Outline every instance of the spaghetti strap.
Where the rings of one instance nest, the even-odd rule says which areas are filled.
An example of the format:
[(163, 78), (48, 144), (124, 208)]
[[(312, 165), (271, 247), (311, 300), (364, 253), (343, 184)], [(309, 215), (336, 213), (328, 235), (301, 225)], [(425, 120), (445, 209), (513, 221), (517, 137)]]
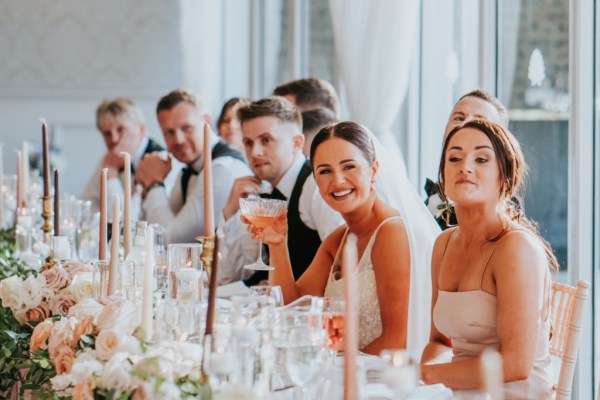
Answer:
[(480, 290), (483, 290), (482, 287), (484, 276), (488, 265), (501, 239), (507, 235), (508, 234), (512, 232), (522, 230), (520, 229), (515, 229), (508, 231), (508, 230), (503, 232), (498, 238), (494, 240), (495, 244), (487, 259), (485, 263), (481, 274), (480, 285)]
[(441, 259), (442, 261), (444, 257), (450, 240), (453, 235), (458, 229), (458, 227), (453, 227), (455, 228), (451, 228), (452, 230), (445, 244)]
[(339, 244), (331, 266), (329, 276), (327, 281), (331, 281), (333, 277), (334, 270), (336, 265), (338, 265), (338, 261), (341, 254), (341, 250), (346, 240), (347, 236), (349, 232), (349, 228), (347, 226)]

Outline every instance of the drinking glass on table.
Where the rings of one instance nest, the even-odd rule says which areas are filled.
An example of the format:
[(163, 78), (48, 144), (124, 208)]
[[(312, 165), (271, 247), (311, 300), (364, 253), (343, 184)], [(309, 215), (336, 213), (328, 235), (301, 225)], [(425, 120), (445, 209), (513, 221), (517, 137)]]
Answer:
[(325, 345), (324, 331), (320, 328), (308, 325), (304, 325), (291, 327), (288, 334), (287, 344), (285, 348), (286, 352), (286, 369), (289, 377), (295, 385), (301, 388), (304, 400), (311, 398), (309, 384), (314, 381), (322, 370), (327, 358), (327, 352)]
[(204, 297), (204, 293), (203, 266), (201, 258), (202, 252), (202, 244), (196, 243), (176, 243), (168, 245), (168, 280), (167, 284), (168, 288), (168, 292), (166, 298), (173, 299), (202, 301)]
[(327, 334), (327, 345), (333, 356), (334, 355), (343, 348), (344, 326), (345, 300), (333, 298), (323, 298), (323, 310), (322, 314), (323, 326)]
[(280, 286), (274, 286), (258, 285), (250, 287), (250, 291), (249, 296), (265, 296), (269, 297), (273, 299), (275, 303), (274, 302), (275, 307), (283, 307), (283, 297), (282, 292)]
[[(280, 200), (249, 197), (240, 199), (240, 207), (243, 214), (251, 223), (261, 231), (275, 222), (275, 221), (281, 214), (287, 205), (286, 201)], [(244, 266), (245, 269), (258, 270), (262, 270), (266, 271), (273, 270), (273, 268), (262, 261), (262, 240), (259, 240), (259, 252), (256, 262)]]

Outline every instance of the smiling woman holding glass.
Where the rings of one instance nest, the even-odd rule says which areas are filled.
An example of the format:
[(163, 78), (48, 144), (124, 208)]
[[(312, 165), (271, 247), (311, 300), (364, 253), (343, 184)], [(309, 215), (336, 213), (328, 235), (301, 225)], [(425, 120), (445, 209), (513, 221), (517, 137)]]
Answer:
[[(359, 287), (359, 348), (366, 353), (377, 354), (385, 348), (409, 348), (416, 355), (425, 345), (420, 339), (429, 323), (425, 303), (415, 298), (429, 293), (426, 262), (437, 233), (435, 223), (405, 177), (399, 173), (402, 169), (385, 161), (382, 146), (375, 149), (374, 142), (379, 143), (366, 128), (354, 122), (342, 122), (323, 128), (316, 136), (311, 147), (311, 160), (314, 176), (320, 192), (327, 204), (342, 215), (346, 224), (336, 230), (323, 242), (310, 266), (296, 282), (293, 277), (287, 245), (287, 221), (284, 214), (271, 226), (262, 230), (244, 218), (255, 238), (269, 245), (271, 265), (276, 268), (269, 274), (269, 284), (281, 286), (286, 304), (303, 295), (342, 297), (343, 279), (340, 272), (340, 251), (349, 232), (356, 235), (360, 260), (358, 265)], [(405, 202), (412, 201), (409, 207), (387, 195), (385, 203), (379, 196), (378, 180), (380, 185), (388, 187), (402, 186)], [(420, 241), (421, 252), (413, 250), (411, 241)], [(419, 215), (420, 223), (406, 221)]]
[[(475, 120), (453, 129), (445, 139), (439, 173), (440, 190), (443, 197), (454, 200), (458, 226), (441, 233), (434, 247), (432, 263), (433, 303), (430, 341), (423, 354), (421, 372), (425, 383), (441, 383), (453, 389), (476, 389), (481, 387), (479, 368), (481, 351), (490, 346), (498, 350), (503, 358), (504, 398), (552, 398), (552, 379), (549, 350), (549, 296), (551, 284), (550, 269), (557, 268), (557, 262), (548, 244), (539, 236), (536, 225), (526, 217), (512, 199), (523, 189), (526, 167), (519, 144), (512, 134), (499, 125), (483, 120)], [(436, 358), (449, 349), (453, 350), (453, 358), (451, 363), (434, 364)]]

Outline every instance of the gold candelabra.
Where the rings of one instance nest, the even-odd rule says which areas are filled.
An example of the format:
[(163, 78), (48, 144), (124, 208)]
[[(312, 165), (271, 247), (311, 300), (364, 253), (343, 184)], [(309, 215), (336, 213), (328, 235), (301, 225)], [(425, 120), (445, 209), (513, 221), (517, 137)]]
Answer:
[(202, 248), (201, 259), (205, 272), (206, 271), (208, 282), (210, 282), (211, 275), (212, 269), (212, 263), (214, 255), (214, 246), (215, 236), (199, 236), (195, 239), (202, 244)]

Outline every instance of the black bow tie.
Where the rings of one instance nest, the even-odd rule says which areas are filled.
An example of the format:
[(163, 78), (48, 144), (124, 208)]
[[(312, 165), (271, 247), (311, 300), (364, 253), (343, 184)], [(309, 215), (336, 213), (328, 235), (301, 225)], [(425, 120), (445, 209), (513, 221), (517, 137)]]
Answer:
[(279, 200), (283, 200), (285, 201), (287, 200), (286, 196), (281, 193), (277, 188), (274, 188), (271, 193), (264, 193), (259, 196), (262, 198)]
[(193, 175), (198, 175), (198, 172), (191, 168), (192, 167), (187, 167), (182, 170), (181, 185), (182, 194), (183, 202), (184, 203), (186, 202), (187, 192), (190, 177)]

